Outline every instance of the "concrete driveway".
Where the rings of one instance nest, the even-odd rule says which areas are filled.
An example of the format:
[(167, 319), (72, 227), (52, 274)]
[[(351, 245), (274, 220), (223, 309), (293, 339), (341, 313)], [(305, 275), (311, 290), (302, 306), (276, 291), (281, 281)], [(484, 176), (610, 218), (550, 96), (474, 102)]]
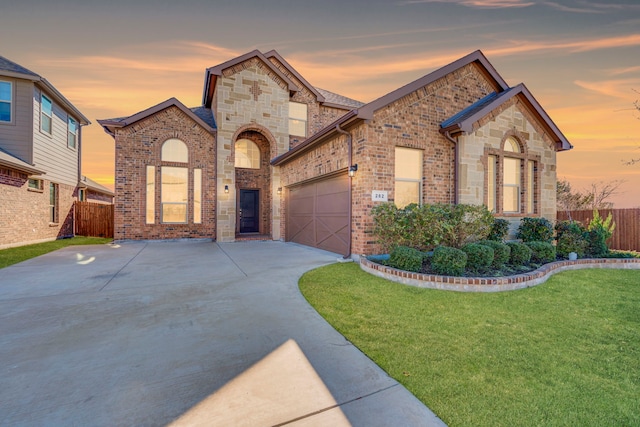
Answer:
[(151, 425), (342, 426), (419, 426), (444, 425), (436, 416), (326, 323), (303, 298), (297, 287), (298, 278), (307, 270), (336, 261), (337, 255), (297, 245), (278, 242), (244, 242), (221, 244), (209, 241), (187, 242), (129, 242), (118, 245), (71, 247), (0, 270), (0, 425), (73, 425), (82, 426)]

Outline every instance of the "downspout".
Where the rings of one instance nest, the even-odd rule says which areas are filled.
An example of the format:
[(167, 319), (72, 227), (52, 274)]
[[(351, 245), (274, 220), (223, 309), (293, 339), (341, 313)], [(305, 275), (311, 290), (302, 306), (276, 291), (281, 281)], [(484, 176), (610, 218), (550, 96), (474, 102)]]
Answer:
[[(348, 191), (348, 198), (349, 202), (348, 209), (348, 243), (347, 254), (343, 255), (343, 259), (348, 259), (351, 257), (352, 245), (352, 181), (353, 177), (348, 173), (349, 184)], [(336, 124), (336, 131), (342, 134), (346, 135), (347, 139), (348, 149), (348, 167), (350, 168), (353, 163), (352, 160), (352, 137), (350, 133), (340, 128), (340, 124)]]
[(458, 141), (452, 137), (449, 130), (442, 132), (446, 139), (451, 142), (454, 146), (454, 179), (453, 177), (454, 185), (454, 204), (458, 204), (459, 200), (458, 175), (458, 168), (459, 148)]

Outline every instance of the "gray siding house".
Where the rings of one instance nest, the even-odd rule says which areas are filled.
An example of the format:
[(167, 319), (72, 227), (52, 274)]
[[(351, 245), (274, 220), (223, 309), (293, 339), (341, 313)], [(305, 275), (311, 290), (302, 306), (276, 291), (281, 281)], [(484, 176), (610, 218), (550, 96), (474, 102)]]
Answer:
[(80, 166), (81, 152), (81, 128), (91, 122), (46, 79), (14, 62), (0, 56), (0, 248), (40, 242), (73, 235), (73, 204), (77, 197), (81, 174)]

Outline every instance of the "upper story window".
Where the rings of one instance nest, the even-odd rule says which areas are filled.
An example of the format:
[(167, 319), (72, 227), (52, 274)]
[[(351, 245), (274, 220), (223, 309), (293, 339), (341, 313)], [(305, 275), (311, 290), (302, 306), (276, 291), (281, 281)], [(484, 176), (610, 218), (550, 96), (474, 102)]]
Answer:
[(12, 122), (12, 110), (13, 88), (11, 82), (4, 81), (0, 81), (0, 122), (4, 122), (8, 123)]
[(53, 116), (52, 109), (52, 104), (51, 100), (42, 94), (41, 97), (41, 120), (40, 127), (41, 131), (51, 135), (52, 131), (52, 120)]
[(306, 137), (307, 135), (307, 105), (305, 104), (294, 102), (289, 102), (289, 135), (301, 136)]
[(162, 144), (161, 156), (161, 160), (167, 162), (173, 162), (188, 163), (188, 149), (185, 143), (180, 140), (176, 139), (169, 139)]
[(400, 147), (395, 147), (395, 177), (394, 200), (397, 207), (402, 208), (412, 203), (420, 204), (421, 196), (423, 169), (422, 150)]
[(68, 118), (68, 138), (67, 136), (68, 143), (68, 147), (71, 148), (75, 149), (77, 145), (77, 136), (78, 130), (77, 123), (73, 118), (69, 117)]
[(240, 139), (235, 144), (235, 167), (237, 168), (260, 169), (260, 150), (256, 143), (247, 139)]

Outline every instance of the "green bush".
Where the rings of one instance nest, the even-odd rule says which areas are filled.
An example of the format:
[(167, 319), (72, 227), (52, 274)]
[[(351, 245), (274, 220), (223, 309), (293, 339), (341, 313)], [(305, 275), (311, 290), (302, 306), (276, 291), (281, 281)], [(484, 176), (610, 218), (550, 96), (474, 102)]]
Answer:
[(593, 218), (589, 223), (587, 230), (587, 238), (588, 244), (586, 252), (588, 256), (595, 257), (604, 257), (609, 251), (606, 241), (611, 237), (616, 225), (612, 220), (612, 216), (611, 212), (605, 220), (601, 218), (598, 211), (594, 209)]
[(431, 269), (437, 274), (451, 276), (459, 276), (463, 275), (467, 262), (467, 254), (462, 250), (450, 247), (440, 246), (435, 249), (431, 261)]
[(486, 239), (490, 232), (495, 218), (485, 206), (479, 205), (457, 204), (459, 205), (434, 205), (443, 217), (443, 223), (442, 228), (444, 232), (444, 237), (441, 243), (446, 246), (461, 248), (464, 244)]
[(509, 221), (504, 219), (499, 218), (495, 218), (490, 232), (487, 238), (487, 240), (495, 241), (499, 242), (503, 242), (508, 233)]
[(424, 257), (424, 254), (416, 249), (404, 246), (398, 246), (391, 251), (388, 265), (394, 268), (407, 271), (418, 272), (421, 270)]
[(491, 247), (477, 243), (469, 243), (462, 246), (461, 250), (467, 254), (467, 262), (466, 266), (467, 270), (476, 272), (486, 270), (492, 263), (494, 259), (494, 251)]
[(547, 219), (542, 217), (538, 218), (532, 218), (526, 217), (521, 220), (516, 237), (524, 242), (541, 241), (552, 243), (553, 238), (553, 226)]
[(491, 247), (494, 251), (494, 258), (493, 262), (491, 266), (496, 269), (501, 269), (509, 260), (511, 252), (511, 248), (507, 245), (503, 243), (497, 241), (489, 240), (484, 240), (477, 243)]
[(374, 225), (374, 232), (384, 251), (388, 251), (397, 246), (408, 246), (422, 251), (430, 250), (439, 245), (459, 247), (463, 244), (477, 240), (486, 238), (493, 222), (492, 214), (483, 206), (467, 205), (428, 204), (421, 206), (412, 204), (400, 210), (392, 203), (384, 203), (373, 207), (372, 214)]
[(529, 264), (532, 254), (532, 250), (525, 244), (517, 242), (508, 242), (507, 245), (509, 246), (511, 251), (509, 260), (509, 264), (516, 266), (523, 266)]
[(559, 221), (555, 226), (557, 242), (556, 249), (558, 257), (567, 259), (570, 252), (575, 252), (579, 258), (584, 257), (588, 246), (587, 232), (581, 224), (575, 221)]
[(548, 263), (556, 260), (556, 249), (551, 243), (542, 241), (533, 241), (525, 243), (532, 251), (531, 261), (535, 263)]
[(597, 258), (605, 256), (608, 252), (608, 248), (606, 244), (607, 234), (606, 230), (599, 228), (595, 228), (587, 231), (587, 248), (586, 252), (588, 256)]

